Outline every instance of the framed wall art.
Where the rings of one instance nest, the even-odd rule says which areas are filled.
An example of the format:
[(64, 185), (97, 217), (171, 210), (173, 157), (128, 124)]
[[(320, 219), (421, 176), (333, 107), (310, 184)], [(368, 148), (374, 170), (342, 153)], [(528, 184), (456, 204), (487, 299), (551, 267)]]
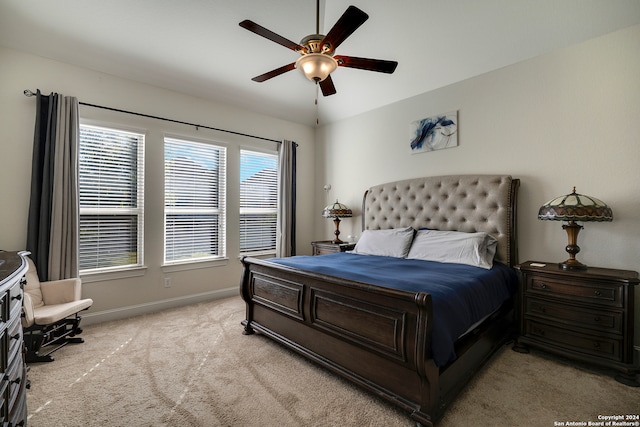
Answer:
[(457, 111), (451, 112), (430, 117), (415, 121), (411, 123), (410, 148), (412, 153), (416, 153), (439, 150), (458, 146), (458, 116)]

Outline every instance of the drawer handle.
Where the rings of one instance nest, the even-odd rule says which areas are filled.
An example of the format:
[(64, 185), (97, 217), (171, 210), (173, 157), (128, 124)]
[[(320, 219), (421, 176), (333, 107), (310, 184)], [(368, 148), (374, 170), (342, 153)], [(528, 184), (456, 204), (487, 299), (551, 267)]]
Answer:
[(11, 339), (19, 340), (21, 336), (21, 334), (19, 333), (14, 334), (16, 335), (11, 336)]
[(22, 300), (22, 294), (18, 294), (18, 295), (12, 297), (11, 300)]
[(10, 382), (13, 384), (20, 384), (21, 380), (21, 378), (19, 377), (14, 380)]
[(602, 293), (598, 290), (595, 291), (595, 296), (602, 296)]
[(600, 343), (598, 342), (594, 342), (594, 348), (599, 349), (600, 347)]
[(533, 305), (532, 307), (532, 311), (536, 311), (542, 313), (546, 313), (546, 307), (539, 305)]
[(594, 321), (599, 322), (601, 322), (601, 318), (598, 316), (597, 315), (594, 319)]
[(545, 283), (541, 283), (540, 286), (541, 289), (547, 289), (547, 285)]

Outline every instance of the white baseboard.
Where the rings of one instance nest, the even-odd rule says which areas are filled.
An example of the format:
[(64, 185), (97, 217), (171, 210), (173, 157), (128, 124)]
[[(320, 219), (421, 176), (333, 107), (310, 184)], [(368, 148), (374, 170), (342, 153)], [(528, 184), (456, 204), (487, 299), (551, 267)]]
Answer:
[(239, 295), (239, 289), (236, 287), (224, 289), (163, 300), (123, 307), (115, 309), (94, 312), (82, 314), (82, 325), (87, 325), (126, 318), (130, 317), (159, 311), (191, 304), (194, 304), (211, 300), (225, 298)]

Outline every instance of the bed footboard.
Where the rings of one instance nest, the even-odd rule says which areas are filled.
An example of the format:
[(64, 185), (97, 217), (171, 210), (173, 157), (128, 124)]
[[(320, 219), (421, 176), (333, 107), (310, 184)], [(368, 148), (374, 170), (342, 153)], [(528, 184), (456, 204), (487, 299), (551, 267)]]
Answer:
[(424, 293), (413, 293), (398, 291), (307, 272), (251, 258), (244, 258), (240, 293), (247, 304), (244, 334), (250, 334), (257, 331), (269, 337), (409, 412), (416, 421), (429, 426), (440, 416), (439, 371), (432, 360), (428, 358), (432, 315), (430, 294)]

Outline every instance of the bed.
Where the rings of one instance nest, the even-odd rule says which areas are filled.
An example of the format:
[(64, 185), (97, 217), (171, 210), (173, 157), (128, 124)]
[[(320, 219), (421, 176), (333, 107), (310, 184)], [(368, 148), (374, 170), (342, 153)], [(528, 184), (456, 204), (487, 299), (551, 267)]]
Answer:
[[(354, 253), (340, 253), (312, 257), (306, 256), (264, 260), (248, 257), (242, 259), (243, 271), (239, 289), (247, 307), (243, 334), (261, 333), (406, 411), (418, 425), (433, 426), (473, 375), (514, 332), (514, 295), (518, 280), (512, 267), (517, 263), (516, 205), (519, 180), (507, 175), (452, 175), (418, 178), (377, 185), (365, 191), (362, 207), (362, 235)], [(496, 271), (510, 283), (511, 291), (486, 313), (474, 313), (477, 318), (458, 335), (461, 324), (449, 339), (452, 349), (442, 350), (442, 312), (455, 313), (455, 318), (469, 317), (445, 306), (438, 287), (400, 286), (382, 272), (393, 265), (407, 271), (425, 267), (440, 271), (433, 281), (441, 280), (440, 275), (447, 276), (452, 288), (465, 288), (467, 272), (474, 269), (483, 278)], [(492, 265), (482, 267), (429, 260), (406, 259), (406, 252), (413, 253), (418, 236), (442, 232), (462, 232), (471, 235), (487, 234), (493, 242)], [(413, 230), (413, 242), (401, 256), (362, 253), (366, 249), (365, 238), (408, 230)]]

